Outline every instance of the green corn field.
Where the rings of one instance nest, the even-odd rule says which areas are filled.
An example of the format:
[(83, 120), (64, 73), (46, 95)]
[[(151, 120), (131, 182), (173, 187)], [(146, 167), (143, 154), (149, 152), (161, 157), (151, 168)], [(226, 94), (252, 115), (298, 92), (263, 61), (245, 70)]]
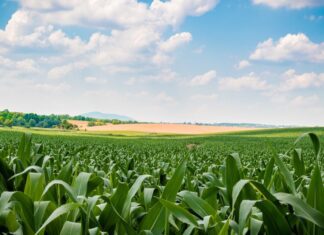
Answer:
[(182, 138), (131, 139), (54, 136), (45, 136), (6, 132), (0, 133), (0, 234), (22, 234), (27, 235), (40, 234), (82, 235), (117, 234), (254, 234), (304, 234), (315, 235), (324, 234), (324, 219), (323, 152), (321, 148), (322, 138), (311, 132), (304, 134), (297, 138), (276, 137), (266, 138), (231, 136), (224, 137)]

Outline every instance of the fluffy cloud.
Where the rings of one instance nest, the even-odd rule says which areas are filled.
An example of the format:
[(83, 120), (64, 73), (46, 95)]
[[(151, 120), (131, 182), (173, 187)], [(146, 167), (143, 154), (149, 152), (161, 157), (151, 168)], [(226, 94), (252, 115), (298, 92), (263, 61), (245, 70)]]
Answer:
[(56, 84), (44, 83), (38, 83), (33, 85), (33, 88), (40, 91), (49, 92), (65, 92), (70, 90), (71, 88), (72, 87), (68, 84), (63, 82), (63, 83)]
[(217, 99), (218, 97), (218, 95), (214, 93), (210, 94), (197, 94), (190, 97), (191, 100), (196, 101), (212, 101)]
[(247, 90), (266, 90), (270, 88), (271, 86), (266, 82), (268, 81), (263, 80), (258, 77), (253, 73), (250, 73), (249, 75), (236, 78), (230, 78), (232, 77), (220, 79), (218, 83), (218, 86), (220, 90), (230, 90), (234, 91)]
[(269, 6), (273, 8), (277, 8), (284, 7), (294, 9), (299, 9), (307, 7), (311, 7), (324, 6), (324, 1), (322, 0), (252, 0), (254, 4), (260, 4)]
[(172, 62), (172, 58), (167, 54), (171, 53), (179, 47), (184, 44), (188, 43), (192, 40), (192, 36), (190, 33), (186, 32), (181, 32), (183, 33), (178, 33), (173, 35), (168, 39), (165, 41), (161, 41), (158, 45), (157, 51), (155, 55), (153, 57), (153, 63), (159, 65), (164, 65), (169, 64)]
[(104, 79), (92, 76), (87, 76), (89, 77), (85, 77), (84, 80), (86, 83), (91, 84), (105, 84), (107, 81)]
[(291, 69), (286, 71), (283, 75), (283, 80), (281, 84), (279, 86), (279, 90), (282, 91), (289, 91), (297, 89), (303, 89), (313, 87), (317, 87), (324, 86), (324, 73), (322, 73), (318, 74), (313, 72), (300, 74), (297, 74), (295, 70)]
[(298, 34), (288, 34), (275, 42), (270, 38), (263, 42), (258, 44), (256, 50), (250, 55), (250, 59), (255, 60), (281, 61), (307, 61), (311, 62), (324, 63), (324, 43), (317, 44), (311, 41), (305, 34), (300, 33)]
[(252, 65), (251, 64), (248, 60), (243, 60), (239, 62), (235, 67), (236, 69), (240, 70), (248, 67)]
[(320, 100), (318, 96), (317, 95), (305, 96), (304, 96), (301, 95), (296, 97), (291, 100), (290, 104), (294, 106), (312, 106), (318, 102)]
[[(35, 0), (21, 0), (21, 4), (24, 9), (40, 14), (44, 22), (51, 24), (80, 25), (84, 26), (103, 27), (118, 25), (124, 27), (130, 27), (136, 25), (140, 25), (148, 22), (156, 24), (162, 27), (166, 25), (176, 27), (188, 16), (199, 16), (211, 10), (218, 2), (218, 0), (172, 0), (166, 1), (154, 0), (150, 5), (134, 0), (112, 0), (108, 1), (104, 0), (99, 0), (95, 1), (89, 0), (72, 0), (68, 1), (60, 0), (45, 0), (40, 3)], [(46, 14), (41, 13), (46, 12)]]
[(181, 45), (189, 42), (192, 40), (192, 36), (191, 34), (187, 32), (182, 32), (184, 33), (178, 33), (172, 36), (167, 40), (163, 42), (160, 43), (159, 48), (162, 51), (167, 52), (171, 52), (177, 48)]
[[(127, 66), (142, 67), (152, 65), (167, 65), (173, 60), (172, 52), (182, 45), (192, 41), (192, 35), (188, 32), (176, 33), (168, 38), (164, 36), (171, 26), (175, 32), (178, 25), (188, 16), (199, 16), (209, 11), (217, 4), (219, 0), (198, 0), (182, 1), (174, 0), (164, 1), (154, 0), (150, 5), (136, 0), (113, 0), (109, 1), (103, 0), (94, 1), (90, 0), (73, 0), (69, 1), (57, 0), (45, 0), (40, 3), (34, 0), (20, 0), (21, 8), (13, 14), (4, 30), (0, 30), (0, 53), (5, 54), (27, 48), (29, 52), (35, 51), (42, 54), (42, 58), (36, 57), (50, 67), (56, 67), (49, 70), (49, 77), (55, 78), (66, 75), (72, 70), (65, 64), (76, 63), (81, 63), (85, 60), (90, 66), (105, 70), (108, 66), (123, 67)], [(82, 39), (78, 36), (72, 36), (63, 31), (62, 25), (88, 27), (98, 30), (87, 39)]]
[(199, 86), (206, 85), (212, 81), (216, 76), (216, 72), (214, 69), (203, 74), (195, 76), (190, 82), (189, 84), (192, 86)]
[(161, 21), (170, 25), (177, 26), (182, 23), (182, 22), (186, 16), (198, 16), (203, 14), (209, 11), (215, 7), (219, 0), (172, 0), (168, 1), (154, 0), (153, 1), (150, 7), (155, 16), (158, 16), (158, 18)]
[(48, 78), (53, 79), (57, 79), (64, 78), (70, 73), (76, 70), (80, 70), (84, 69), (87, 65), (86, 63), (85, 63), (78, 62), (69, 64), (65, 65), (59, 66), (53, 68), (48, 71)]
[(156, 99), (157, 101), (167, 103), (173, 103), (175, 102), (174, 98), (164, 92), (161, 92), (157, 94)]
[(0, 69), (10, 71), (10, 70), (16, 73), (18, 72), (23, 73), (35, 73), (39, 72), (39, 69), (36, 62), (32, 59), (14, 60), (4, 57), (0, 55)]
[(157, 73), (150, 75), (136, 77), (132, 77), (128, 79), (124, 82), (125, 85), (129, 85), (130, 86), (136, 84), (154, 82), (167, 83), (179, 79), (178, 74), (171, 70), (165, 69), (167, 70), (162, 70)]

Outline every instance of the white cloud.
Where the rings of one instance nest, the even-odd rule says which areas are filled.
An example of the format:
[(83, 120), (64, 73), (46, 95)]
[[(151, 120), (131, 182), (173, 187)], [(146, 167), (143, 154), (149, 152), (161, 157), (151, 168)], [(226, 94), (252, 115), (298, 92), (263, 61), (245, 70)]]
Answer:
[[(94, 1), (90, 0), (73, 0), (69, 1), (57, 0), (48, 0), (40, 2), (33, 0), (20, 0), (22, 7), (12, 15), (5, 29), (0, 31), (0, 53), (9, 53), (17, 49), (24, 48), (35, 49), (42, 53), (43, 60), (51, 61), (58, 60), (55, 66), (64, 65), (72, 61), (81, 60), (86, 57), (90, 66), (97, 66), (104, 69), (108, 66), (118, 66), (125, 67), (125, 65), (143, 65), (148, 66), (148, 62), (159, 65), (167, 65), (174, 60), (170, 54), (180, 46), (192, 40), (192, 35), (188, 32), (176, 33), (168, 39), (163, 38), (165, 34), (171, 26), (175, 32), (177, 27), (187, 16), (199, 16), (216, 6), (218, 0), (159, 1), (155, 0), (150, 4), (145, 3), (134, 0), (113, 0), (109, 1), (103, 0)], [(89, 27), (97, 29), (87, 40), (68, 35), (59, 27), (63, 25)], [(64, 76), (64, 69), (60, 69)], [(56, 78), (55, 71), (52, 72)]]
[(185, 44), (189, 43), (192, 39), (192, 35), (190, 33), (186, 32), (181, 32), (183, 33), (178, 33), (173, 35), (165, 41), (158, 42), (158, 46), (156, 50), (156, 54), (153, 56), (152, 60), (154, 64), (159, 65), (164, 65), (171, 64), (173, 60), (172, 59), (168, 54), (174, 52), (177, 48), (184, 44)]
[(258, 44), (256, 50), (250, 55), (250, 59), (255, 60), (283, 61), (307, 61), (311, 62), (324, 63), (324, 43), (317, 44), (311, 41), (305, 34), (300, 33), (298, 34), (288, 34), (280, 39), (276, 42), (271, 38), (263, 42)]
[(203, 74), (195, 76), (190, 82), (189, 84), (192, 86), (199, 86), (206, 85), (212, 81), (216, 76), (216, 72), (215, 70), (211, 70)]
[(186, 16), (198, 16), (203, 14), (209, 11), (215, 7), (220, 0), (172, 0), (168, 1), (154, 0), (151, 5), (150, 8), (158, 18), (160, 21), (167, 22), (171, 25), (176, 26), (182, 23), (182, 22)]
[(159, 48), (162, 51), (167, 52), (171, 52), (183, 44), (190, 42), (192, 40), (192, 36), (190, 33), (186, 32), (181, 32), (183, 33), (178, 33), (174, 35), (172, 35), (169, 39), (164, 42), (160, 43)]
[(232, 77), (220, 79), (218, 83), (218, 86), (220, 90), (230, 90), (234, 91), (247, 90), (266, 90), (270, 88), (271, 86), (266, 82), (268, 81), (263, 80), (258, 77), (253, 73), (248, 74), (250, 75), (240, 77), (238, 78), (230, 78)]
[(71, 86), (68, 84), (63, 82), (63, 83), (56, 84), (42, 83), (38, 83), (33, 85), (33, 87), (34, 89), (46, 92), (65, 92), (70, 90)]
[(89, 77), (85, 77), (84, 80), (86, 83), (91, 84), (105, 84), (107, 81), (101, 78), (96, 77), (92, 76), (87, 76)]
[(300, 74), (297, 74), (295, 70), (291, 69), (286, 71), (283, 75), (283, 80), (281, 84), (279, 86), (279, 91), (288, 91), (298, 89), (303, 89), (313, 87), (317, 87), (324, 86), (324, 73), (322, 73), (318, 74), (313, 72)]
[(299, 9), (307, 7), (311, 7), (324, 6), (324, 1), (322, 0), (252, 0), (254, 4), (260, 4), (269, 6), (273, 8), (277, 8), (284, 7), (294, 9)]
[(58, 66), (53, 68), (48, 71), (48, 78), (53, 79), (60, 79), (64, 78), (74, 71), (77, 70), (79, 71), (83, 69), (87, 66), (87, 64), (82, 62), (76, 62), (70, 64)]
[(39, 71), (38, 65), (37, 64), (35, 60), (28, 58), (29, 59), (18, 60), (14, 60), (4, 57), (0, 56), (0, 68), (17, 73), (38, 73)]
[(248, 67), (252, 65), (251, 64), (248, 60), (242, 60), (234, 67), (239, 70), (240, 70)]
[(320, 100), (318, 96), (317, 95), (305, 96), (300, 95), (292, 99), (290, 103), (291, 105), (299, 107), (300, 106), (312, 106), (316, 105), (319, 100)]
[(178, 74), (175, 72), (171, 70), (168, 69), (162, 70), (158, 73), (150, 75), (136, 77), (132, 77), (128, 79), (123, 83), (130, 86), (138, 83), (156, 82), (168, 83), (169, 82), (174, 81), (178, 79)]
[(90, 83), (94, 83), (98, 81), (98, 78), (90, 76), (89, 77), (85, 77), (84, 80), (85, 82)]
[(218, 95), (214, 93), (210, 94), (196, 94), (190, 97), (191, 100), (196, 101), (212, 101), (217, 99), (218, 97)]
[(171, 103), (175, 102), (174, 98), (164, 92), (161, 92), (156, 95), (156, 100), (160, 102), (164, 102)]

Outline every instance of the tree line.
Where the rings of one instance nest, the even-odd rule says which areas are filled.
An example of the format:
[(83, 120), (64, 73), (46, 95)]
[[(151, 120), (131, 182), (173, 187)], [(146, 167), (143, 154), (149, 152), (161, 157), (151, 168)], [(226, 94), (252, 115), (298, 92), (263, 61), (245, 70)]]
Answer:
[(17, 126), (30, 128), (34, 127), (45, 128), (49, 128), (72, 129), (76, 129), (76, 126), (68, 122), (68, 120), (88, 121), (90, 125), (89, 126), (103, 125), (107, 123), (117, 124), (132, 123), (136, 123), (136, 121), (122, 121), (114, 119), (115, 120), (99, 120), (92, 118), (82, 116), (58, 115), (53, 114), (47, 115), (40, 115), (33, 113), (12, 112), (7, 109), (0, 111), (0, 126), (10, 127)]

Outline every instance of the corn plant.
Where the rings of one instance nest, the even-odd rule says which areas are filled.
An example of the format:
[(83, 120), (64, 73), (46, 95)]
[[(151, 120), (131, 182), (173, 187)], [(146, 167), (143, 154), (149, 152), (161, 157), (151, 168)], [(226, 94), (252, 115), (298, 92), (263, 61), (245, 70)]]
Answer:
[[(2, 234), (80, 234), (84, 235), (111, 234), (292, 234), (324, 234), (324, 208), (323, 161), (319, 138), (314, 133), (308, 133), (301, 136), (286, 152), (278, 153), (274, 149), (258, 158), (254, 154), (250, 157), (242, 157), (237, 153), (216, 155), (217, 151), (213, 151), (197, 143), (194, 148), (186, 149), (187, 143), (182, 146), (174, 146), (163, 143), (154, 148), (146, 139), (141, 142), (140, 149), (129, 144), (119, 147), (113, 144), (92, 145), (81, 139), (76, 145), (63, 138), (57, 144), (47, 141), (42, 144), (34, 144), (30, 134), (24, 134), (18, 146), (13, 143), (6, 145), (0, 145), (0, 230)], [(305, 155), (300, 145), (305, 137), (309, 137), (313, 146), (313, 154)]]

